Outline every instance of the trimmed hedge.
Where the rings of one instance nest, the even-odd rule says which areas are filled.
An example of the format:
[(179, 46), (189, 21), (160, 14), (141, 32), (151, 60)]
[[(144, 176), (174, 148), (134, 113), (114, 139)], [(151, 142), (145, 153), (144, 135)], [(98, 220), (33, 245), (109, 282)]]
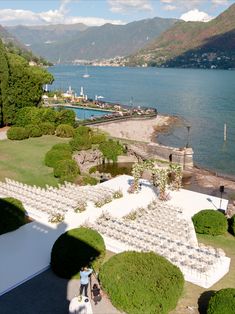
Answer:
[(179, 269), (164, 258), (152, 252), (148, 253), (130, 252), (124, 252), (111, 257), (102, 267), (99, 276), (103, 287), (108, 294), (114, 306), (120, 310), (130, 314), (148, 313), (155, 314), (164, 314), (175, 308), (183, 290), (184, 280), (182, 273)]
[(55, 127), (54, 123), (48, 122), (42, 122), (40, 125), (41, 130), (43, 135), (54, 135), (55, 133)]
[(28, 134), (28, 133), (25, 128), (21, 127), (10, 127), (12, 128), (8, 129), (7, 134), (8, 139), (13, 140), (23, 140), (29, 137)]
[(40, 130), (39, 126), (31, 124), (25, 126), (26, 132), (27, 132), (29, 137), (41, 137), (43, 133), (41, 129)]
[(46, 153), (45, 158), (45, 162), (46, 166), (51, 167), (55, 167), (58, 162), (62, 160), (71, 160), (72, 158), (72, 154), (68, 151), (60, 150), (56, 150), (52, 149)]
[(235, 312), (235, 289), (233, 288), (229, 288), (225, 289), (222, 289), (218, 291), (210, 298), (207, 311), (207, 314), (234, 314)]
[(61, 124), (58, 126), (57, 127), (55, 132), (56, 136), (66, 138), (73, 137), (74, 135), (74, 129), (71, 125), (65, 124)]
[(73, 182), (77, 176), (80, 172), (80, 170), (75, 160), (60, 160), (62, 161), (58, 161), (54, 168), (54, 176), (61, 179), (59, 180), (62, 182), (66, 181)]
[(26, 219), (25, 210), (21, 202), (21, 201), (18, 200), (14, 198), (8, 197), (9, 198), (4, 198), (0, 199), (0, 235), (17, 229), (26, 223)]
[(196, 232), (202, 234), (207, 234), (215, 236), (216, 235), (221, 235), (226, 233), (228, 228), (228, 225), (226, 217), (221, 212), (211, 209), (206, 209), (199, 212), (192, 217), (192, 219), (195, 229)]
[(81, 268), (88, 265), (92, 267), (96, 270), (98, 270), (101, 264), (105, 254), (105, 246), (104, 241), (100, 234), (96, 231), (88, 228), (81, 227), (67, 231), (58, 238), (54, 244), (51, 253), (51, 266), (53, 271), (59, 276), (68, 279), (78, 274)]

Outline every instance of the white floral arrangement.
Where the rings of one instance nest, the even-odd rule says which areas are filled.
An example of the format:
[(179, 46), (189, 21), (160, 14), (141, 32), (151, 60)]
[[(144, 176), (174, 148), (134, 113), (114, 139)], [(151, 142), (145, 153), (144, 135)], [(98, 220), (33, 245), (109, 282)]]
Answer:
[(65, 216), (64, 215), (64, 214), (58, 212), (55, 212), (51, 213), (48, 219), (49, 222), (54, 223), (59, 223), (63, 221), (64, 221)]
[(114, 199), (118, 199), (123, 197), (123, 194), (121, 190), (120, 189), (118, 190), (113, 193), (113, 197)]
[(85, 211), (87, 207), (87, 203), (82, 201), (81, 201), (77, 203), (77, 206), (74, 210), (75, 213), (79, 213)]

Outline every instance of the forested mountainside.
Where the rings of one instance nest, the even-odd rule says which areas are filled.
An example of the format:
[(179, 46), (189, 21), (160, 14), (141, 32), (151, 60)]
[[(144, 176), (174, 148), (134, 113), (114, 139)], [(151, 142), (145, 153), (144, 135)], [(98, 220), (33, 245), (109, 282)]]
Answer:
[(15, 27), (8, 27), (8, 30), (21, 41), (29, 46), (35, 54), (42, 56), (48, 60), (55, 62), (59, 60), (62, 62), (69, 62), (80, 59), (84, 59), (89, 60), (94, 59), (111, 58), (117, 56), (125, 56), (139, 49), (158, 36), (173, 25), (178, 20), (174, 19), (165, 19), (156, 17), (156, 18), (137, 21), (129, 23), (125, 25), (120, 25), (106, 24), (102, 26), (92, 27), (88, 27), (82, 24), (52, 26), (30, 27), (25, 26)]
[(178, 22), (171, 28), (162, 34), (158, 39), (153, 41), (148, 45), (134, 54), (128, 57), (127, 64), (132, 65), (141, 65), (145, 64), (155, 66), (184, 67), (209, 68), (235, 68), (235, 4), (234, 4), (216, 18), (207, 23), (199, 22), (186, 22), (182, 21)]

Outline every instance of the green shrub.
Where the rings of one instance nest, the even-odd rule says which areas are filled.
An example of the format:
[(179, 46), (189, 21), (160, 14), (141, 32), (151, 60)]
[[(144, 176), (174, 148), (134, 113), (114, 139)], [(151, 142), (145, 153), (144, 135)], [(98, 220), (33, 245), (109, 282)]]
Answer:
[(61, 179), (62, 182), (66, 181), (73, 182), (77, 176), (80, 172), (80, 170), (76, 162), (77, 161), (70, 159), (72, 160), (62, 160), (57, 162), (54, 168), (54, 176)]
[(104, 157), (108, 160), (113, 160), (111, 161), (116, 162), (119, 155), (123, 154), (124, 150), (123, 146), (118, 142), (110, 139), (109, 140), (100, 144), (99, 147), (100, 151), (102, 152)]
[(40, 125), (41, 130), (43, 135), (54, 135), (55, 133), (55, 127), (54, 123), (50, 122), (42, 122)]
[(87, 265), (91, 266), (96, 270), (98, 270), (104, 257), (105, 253), (105, 245), (103, 239), (97, 231), (87, 228), (82, 227), (70, 230), (61, 235), (56, 241), (53, 246), (51, 254), (51, 266), (53, 270), (58, 276), (69, 279), (73, 276), (78, 275), (81, 268)]
[(45, 162), (46, 166), (51, 167), (55, 167), (58, 162), (64, 160), (71, 160), (72, 158), (72, 154), (68, 151), (59, 150), (55, 150), (51, 149), (53, 150), (48, 151), (45, 156)]
[(176, 307), (178, 300), (181, 295), (183, 289), (184, 281), (183, 275), (179, 269), (164, 258), (153, 253), (123, 252), (112, 257), (102, 266), (99, 274), (99, 278), (105, 291), (107, 292), (114, 306), (120, 310), (130, 314), (149, 313), (154, 314), (167, 313)]
[(98, 181), (96, 178), (86, 175), (88, 176), (83, 176), (83, 184), (86, 185), (95, 185), (99, 182)]
[(92, 132), (91, 128), (90, 128), (86, 126), (80, 126), (76, 128), (75, 131), (75, 136), (78, 135), (82, 136), (84, 135), (86, 136), (92, 133)]
[(96, 166), (92, 166), (89, 170), (89, 174), (95, 173), (97, 170)]
[(41, 137), (43, 133), (42, 134), (42, 130), (39, 127), (39, 126), (31, 124), (25, 126), (26, 132), (27, 132), (29, 137)]
[(44, 123), (52, 123), (54, 126), (56, 119), (57, 113), (55, 109), (53, 108), (40, 108), (41, 120)]
[(93, 135), (92, 133), (91, 140), (92, 144), (98, 144), (102, 143), (106, 141), (106, 135), (102, 133), (94, 133)]
[(15, 121), (14, 120), (15, 125), (24, 127), (25, 126), (29, 124), (33, 124), (41, 127), (41, 123), (47, 122), (54, 123), (56, 119), (56, 112), (54, 109), (50, 108), (45, 108), (29, 107), (25, 107), (20, 109), (19, 109), (16, 114)]
[(235, 312), (235, 289), (233, 288), (229, 288), (225, 289), (222, 289), (218, 291), (210, 298), (207, 311), (207, 314), (234, 314)]
[(29, 137), (28, 134), (28, 133), (25, 128), (21, 127), (10, 127), (12, 128), (8, 129), (7, 134), (8, 139), (13, 140), (21, 140), (25, 139)]
[(38, 125), (41, 123), (41, 114), (39, 108), (33, 107), (26, 107), (19, 109), (16, 114), (15, 125), (24, 127), (29, 124), (33, 124)]
[(195, 230), (197, 233), (213, 235), (212, 236), (225, 234), (228, 228), (228, 226), (226, 218), (221, 212), (211, 209), (206, 209), (199, 212), (192, 217), (193, 225), (194, 223)]
[(57, 126), (56, 131), (56, 136), (66, 138), (73, 137), (74, 135), (74, 129), (71, 125), (65, 124), (59, 124), (61, 125)]
[(54, 145), (53, 145), (51, 149), (54, 150), (64, 151), (68, 151), (68, 152), (72, 153), (72, 149), (70, 145), (67, 143), (59, 143)]
[(70, 145), (71, 145), (73, 151), (87, 150), (91, 148), (92, 146), (91, 140), (90, 140), (89, 136), (84, 136), (86, 135), (81, 136), (79, 135), (75, 135), (75, 137), (70, 141)]
[(17, 229), (26, 223), (26, 219), (25, 210), (21, 202), (21, 201), (18, 200), (14, 198), (8, 197), (9, 198), (4, 198), (0, 199), (0, 235)]
[(56, 125), (65, 124), (72, 126), (74, 126), (76, 114), (75, 113), (72, 109), (63, 109), (56, 111), (56, 118), (55, 123), (56, 121)]

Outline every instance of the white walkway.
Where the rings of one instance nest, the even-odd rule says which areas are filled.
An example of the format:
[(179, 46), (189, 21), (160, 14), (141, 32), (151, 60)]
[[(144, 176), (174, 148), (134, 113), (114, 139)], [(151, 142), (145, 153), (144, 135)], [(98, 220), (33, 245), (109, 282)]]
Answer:
[[(65, 214), (65, 221), (58, 225), (48, 223), (46, 214), (26, 208), (31, 216), (37, 221), (28, 224), (15, 231), (0, 236), (0, 295), (5, 293), (11, 289), (39, 273), (43, 271), (49, 266), (51, 249), (56, 239), (67, 230), (77, 227), (87, 222), (94, 222), (99, 215), (104, 211), (109, 212), (114, 216), (119, 218), (140, 207), (146, 207), (156, 196), (155, 192), (147, 181), (143, 181), (142, 190), (137, 194), (128, 194), (127, 190), (132, 177), (124, 175), (103, 183), (102, 186), (107, 186), (116, 190), (120, 188), (123, 191), (124, 197), (113, 201), (105, 205), (101, 208), (96, 208), (93, 203), (88, 203), (88, 208), (85, 212), (77, 214), (71, 211)], [(199, 211), (206, 208), (220, 207), (220, 199), (202, 194), (182, 190), (179, 192), (171, 192), (172, 199), (168, 202), (183, 208), (183, 212), (187, 218)], [(227, 209), (227, 201), (223, 200), (221, 208)], [(208, 201), (209, 197), (212, 202)]]

